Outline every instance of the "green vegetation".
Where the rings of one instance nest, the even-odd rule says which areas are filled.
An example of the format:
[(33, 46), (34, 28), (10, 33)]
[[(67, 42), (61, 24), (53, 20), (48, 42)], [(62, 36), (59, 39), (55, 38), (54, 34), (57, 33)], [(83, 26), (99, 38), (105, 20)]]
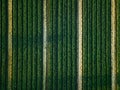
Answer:
[(46, 78), (47, 76), (46, 81), (47, 79), (46, 88), (48, 90), (52, 90), (53, 88), (53, 42), (52, 44), (53, 38), (52, 34), (53, 30), (53, 23), (52, 25), (53, 21), (53, 2), (52, 4), (53, 0), (48, 0), (47, 9), (48, 11), (47, 12), (48, 16), (47, 14), (48, 17), (47, 24), (48, 29), (47, 27), (47, 46), (48, 44), (47, 49), (47, 61), (48, 59), (47, 64), (47, 71), (46, 74), (47, 72)]
[(67, 0), (64, 0), (63, 5), (63, 83), (62, 81), (63, 85), (63, 90), (67, 90)]
[(26, 79), (27, 75), (27, 60), (28, 56), (27, 58), (28, 51), (28, 47), (27, 34), (28, 36), (27, 31), (27, 0), (23, 0), (22, 2), (24, 2), (23, 5), (23, 18), (22, 16), (23, 24), (23, 55), (22, 68), (22, 88), (23, 90), (27, 90), (26, 84), (27, 82), (27, 77)]
[[(2, 14), (1, 15), (2, 11), (2, 0), (0, 2), (0, 13), (1, 11), (0, 16), (0, 56), (2, 56), (2, 43), (1, 45), (2, 41), (2, 26), (1, 28), (2, 24), (2, 16), (1, 18)], [(2, 68), (1, 70), (2, 66), (2, 57), (0, 57), (0, 71), (2, 71)], [(0, 78), (0, 87), (3, 87), (2, 86), (2, 78)], [(2, 72), (0, 72), (0, 77), (2, 77)], [(0, 89), (1, 89), (2, 88), (0, 88)]]
[(2, 4), (0, 6), (0, 10), (1, 8), (0, 12), (1, 16), (0, 14), (1, 18), (1, 19), (0, 23), (1, 21), (0, 25), (1, 23), (0, 31), (0, 42), (1, 40), (0, 45), (1, 43), (0, 47), (1, 45), (0, 51), (1, 55), (0, 56), (0, 63), (1, 61), (0, 65), (0, 69), (1, 71), (0, 72), (1, 80), (0, 83), (1, 81), (0, 89), (2, 90), (7, 89), (7, 85), (6, 87), (7, 83), (7, 39), (8, 35), (7, 37), (8, 33), (7, 35), (8, 24), (8, 20), (7, 22), (8, 18), (7, 13), (8, 12), (7, 7), (7, 0), (2, 0), (0, 1)]
[(59, 22), (58, 29), (58, 90), (63, 90), (63, 86), (62, 88), (63, 82), (62, 84), (63, 78), (63, 9), (62, 4), (63, 6), (63, 0), (58, 0), (58, 24)]
[(58, 86), (58, 33), (57, 35), (58, 29), (58, 0), (53, 0), (52, 6), (53, 12), (52, 16), (53, 14), (52, 27), (53, 25), (52, 32), (52, 53), (53, 51), (52, 55), (53, 59), (52, 58), (53, 62), (53, 90), (57, 90), (56, 89)]
[[(77, 24), (78, 14), (77, 9), (78, 11), (77, 3), (78, 5), (78, 0), (47, 0), (46, 6), (46, 10), (47, 16), (46, 15), (47, 31), (47, 45), (46, 49), (47, 51), (46, 56), (47, 54), (46, 70), (46, 74), (45, 81), (46, 79), (45, 88), (48, 90), (77, 90), (77, 57), (78, 53), (77, 50), (78, 44), (77, 40), (78, 36), (77, 35), (78, 31)], [(42, 90), (43, 88), (43, 46), (43, 20), (44, 18), (43, 13), (44, 13), (43, 8), (43, 0), (13, 0), (12, 15), (13, 13), (12, 20), (13, 25), (12, 38), (12, 90)], [(82, 20), (83, 30), (83, 38), (82, 36), (83, 48), (82, 50), (83, 54), (83, 61), (82, 63), (83, 67), (82, 76), (83, 74), (82, 83), (84, 90), (90, 89), (88, 90), (111, 90), (111, 0), (83, 0), (83, 16)], [(8, 64), (7, 60), (8, 50), (8, 8), (7, 4), (8, 0), (0, 0), (0, 78), (0, 90), (6, 90), (8, 82), (7, 83), (8, 77)], [(120, 79), (119, 81), (120, 75), (120, 45), (120, 15), (120, 4), (119, 0), (117, 0), (117, 25), (116, 23), (117, 29), (117, 71), (117, 88), (120, 89)]]
[(110, 26), (111, 20), (111, 11), (110, 5), (111, 1), (109, 0), (103, 0), (105, 1), (97, 0), (88, 0), (90, 1), (84, 0), (83, 3), (83, 89), (87, 89), (91, 90), (91, 89), (95, 90), (98, 89), (107, 90), (111, 89), (111, 53), (111, 24)]
[(71, 20), (72, 24), (71, 22), (72, 28), (71, 26), (72, 29), (71, 34), (72, 32), (71, 37), (72, 43), (71, 41), (72, 47), (71, 54), (72, 54), (71, 58), (72, 58), (71, 64), (72, 70), (71, 69), (72, 74), (71, 75), (72, 81), (71, 82), (72, 90), (77, 90), (77, 76), (76, 78), (77, 74), (77, 54), (78, 56), (77, 52), (78, 46), (77, 42), (78, 44), (77, 39), (78, 41), (77, 36), (78, 38), (77, 33), (78, 33), (77, 26), (77, 21), (76, 21), (78, 18), (78, 14), (77, 16), (78, 12), (77, 14), (78, 7), (77, 9), (78, 5), (77, 7), (78, 1), (76, 0), (72, 0), (72, 11), (71, 9), (72, 15), (72, 22)]
[(117, 1), (116, 5), (117, 3), (117, 89), (119, 90), (120, 88), (120, 1), (118, 0)]
[(105, 65), (107, 68), (107, 74), (106, 78), (107, 80), (106, 79), (107, 83), (106, 87), (107, 85), (107, 90), (110, 90), (111, 88), (111, 0), (106, 0), (106, 8), (105, 6), (106, 10), (105, 13), (106, 11), (106, 33), (108, 34), (105, 35), (106, 37), (105, 41), (106, 39), (106, 46), (105, 44), (106, 48), (106, 57), (105, 55), (106, 59), (106, 65)]
[(22, 23), (23, 23), (22, 18), (22, 0), (20, 0), (17, 2), (18, 4), (17, 8), (18, 6), (17, 11), (18, 11), (17, 18), (18, 16), (17, 20), (18, 22), (17, 23), (18, 27), (17, 25), (17, 29), (18, 43), (17, 41), (18, 45), (18, 49), (17, 47), (18, 51), (17, 60), (18, 60), (17, 65), (17, 73), (18, 75), (17, 80), (18, 78), (17, 82), (17, 86), (18, 88), (16, 89), (21, 90), (22, 84), (22, 66), (23, 56), (22, 55), (23, 52), (22, 49), (23, 51), (22, 47), (23, 49), (22, 45), (23, 37), (22, 34), (23, 30), (22, 26), (23, 28)]
[(83, 68), (83, 72), (82, 70), (83, 74), (83, 82), (82, 80), (83, 89), (87, 90), (88, 88), (88, 4), (87, 0), (84, 0), (83, 3), (83, 23), (82, 21), (83, 25), (83, 42), (82, 40), (83, 44), (83, 47), (82, 45), (83, 49), (83, 64), (82, 62)]
[(33, 64), (32, 66), (33, 62), (32, 63), (33, 55), (33, 11), (32, 7), (33, 9), (32, 0), (28, 0), (28, 23), (27, 21), (28, 25), (28, 38), (27, 36), (28, 42), (28, 60), (27, 64), (28, 62), (27, 67), (27, 88), (28, 90), (32, 90), (32, 72)]
[(43, 1), (42, 0), (38, 0), (37, 5), (36, 3), (37, 7), (37, 17), (39, 18), (36, 18), (37, 26), (36, 26), (38, 31), (37, 32), (37, 79), (36, 77), (37, 83), (37, 90), (43, 89), (42, 88), (43, 84), (42, 86), (43, 76), (43, 13), (42, 15), (43, 11)]
[(17, 38), (18, 34), (18, 30), (16, 29), (18, 29), (17, 20), (18, 19), (17, 12), (18, 11), (17, 8), (17, 1), (14, 1), (13, 4), (13, 34), (12, 32), (13, 36), (13, 39), (12, 37), (13, 41), (12, 43), (13, 47), (13, 52), (12, 56), (13, 62), (13, 67), (11, 68), (13, 68), (12, 72), (13, 70), (12, 77), (13, 77), (12, 81), (12, 85), (13, 85), (12, 89), (15, 90), (17, 89), (17, 79), (18, 75), (17, 71), (18, 59), (18, 36)]
[(97, 80), (97, 54), (96, 56), (97, 52), (97, 39), (96, 41), (97, 37), (97, 23), (96, 25), (97, 21), (97, 16), (96, 18), (97, 10), (97, 0), (93, 0), (92, 3), (93, 3), (92, 6), (92, 11), (93, 9), (92, 14), (92, 60), (93, 64), (92, 62), (93, 67), (91, 68), (93, 69), (92, 72), (93, 70), (92, 75), (92, 84), (93, 90), (97, 90), (97, 82), (96, 84)]

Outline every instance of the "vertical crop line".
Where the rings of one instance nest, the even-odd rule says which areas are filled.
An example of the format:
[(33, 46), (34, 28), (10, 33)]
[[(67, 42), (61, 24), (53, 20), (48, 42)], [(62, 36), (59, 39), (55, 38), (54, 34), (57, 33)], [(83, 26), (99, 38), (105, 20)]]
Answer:
[(46, 0), (44, 0), (43, 3), (43, 90), (46, 90), (46, 52), (47, 38), (47, 27), (46, 14)]
[(7, 88), (10, 90), (12, 89), (12, 0), (8, 0), (8, 84)]
[(82, 0), (78, 0), (78, 66), (77, 64), (78, 68), (78, 90), (82, 90)]
[[(1, 11), (0, 16), (0, 30), (1, 28), (0, 33), (0, 51), (1, 49), (0, 53), (0, 57), (1, 55), (0, 60), (0, 77), (2, 77), (2, 71), (1, 73), (2, 67), (2, 0), (0, 2), (0, 13)], [(2, 84), (1, 86), (2, 82), (2, 78), (0, 78), (0, 90), (1, 88)]]
[(116, 63), (117, 65), (116, 60), (116, 7), (115, 9), (116, 5), (116, 1), (115, 3), (116, 0), (111, 0), (111, 64), (112, 70), (111, 68), (112, 72), (111, 70), (112, 74), (112, 78), (111, 76), (112, 84), (112, 90), (116, 90)]

